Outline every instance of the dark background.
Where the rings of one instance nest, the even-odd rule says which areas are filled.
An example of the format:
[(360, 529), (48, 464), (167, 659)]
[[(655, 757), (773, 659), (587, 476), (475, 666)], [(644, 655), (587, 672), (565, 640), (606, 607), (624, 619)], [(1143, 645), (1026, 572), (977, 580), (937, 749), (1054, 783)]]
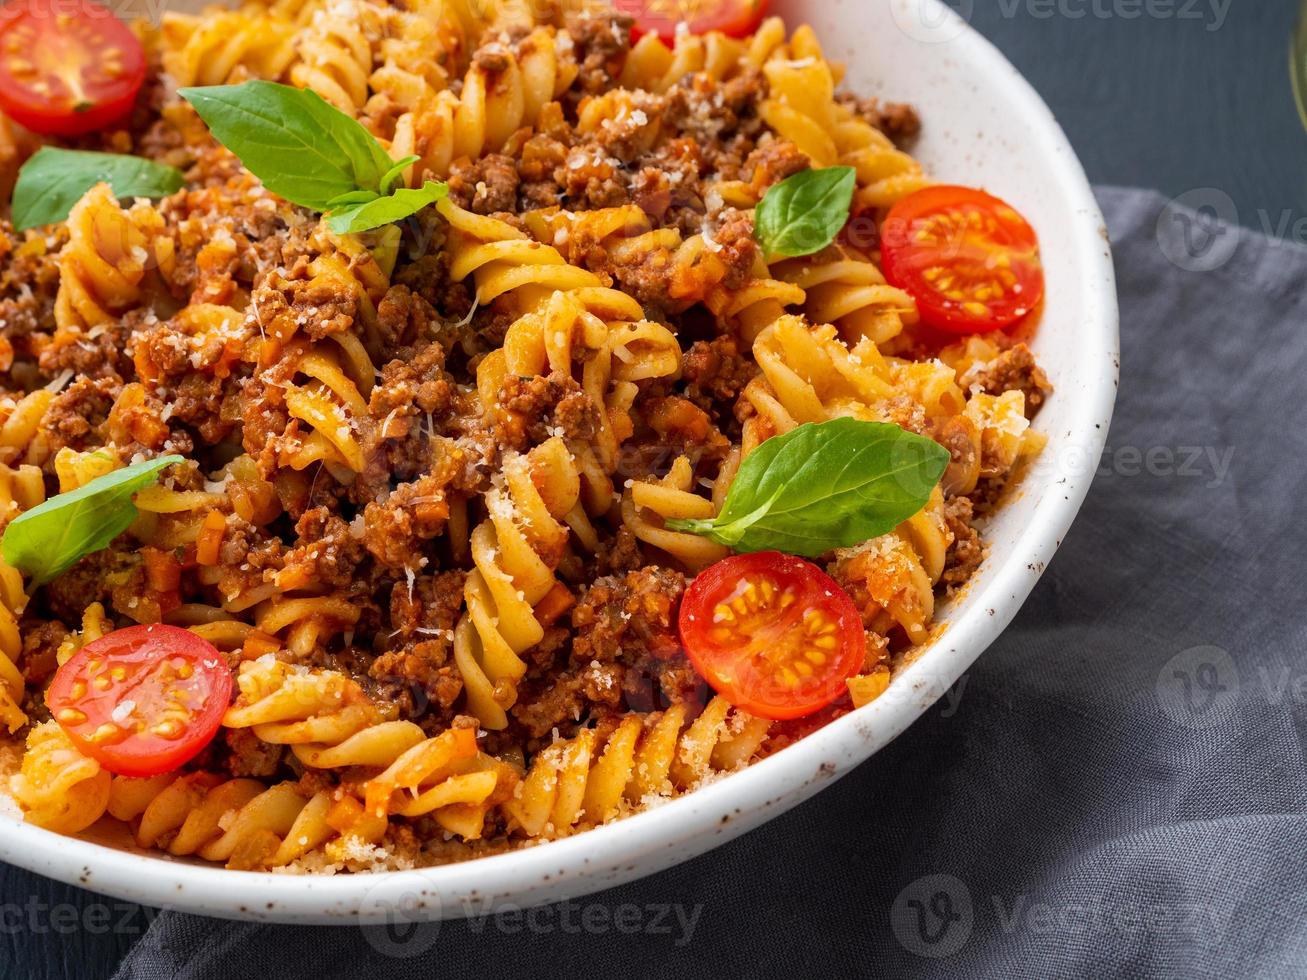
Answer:
[[(1210, 0), (1195, 3), (1196, 17), (1100, 16), (1094, 12), (1128, 9), (1112, 0), (976, 0), (970, 21), (997, 45), (1043, 95), (1066, 130), (1093, 182), (1156, 188), (1171, 196), (1200, 188), (1217, 188), (1232, 197), (1243, 225), (1303, 241), (1293, 225), (1307, 214), (1307, 136), (1297, 116), (1288, 79), (1288, 39), (1296, 16), (1297, 0), (1233, 0), (1220, 26)], [(150, 924), (151, 911), (97, 896), (0, 864), (0, 978), (109, 978), (123, 954)], [(822, 795), (754, 833), (772, 837), (783, 864), (787, 838), (808, 826), (810, 814), (832, 796), (842, 800), (884, 791), (904, 776), (903, 767), (928, 763), (903, 751), (919, 729), (927, 742), (947, 720), (932, 711), (896, 743)], [(803, 909), (793, 913), (819, 932), (793, 938), (796, 944), (811, 946), (811, 964), (826, 968), (843, 958), (819, 934), (821, 914), (808, 890)], [(661, 875), (622, 890), (619, 901), (675, 901), (670, 874)], [(696, 861), (699, 866), (718, 860), (731, 867), (738, 842)], [(1029, 603), (1047, 602), (1055, 586), (1047, 577)], [(776, 874), (779, 882), (803, 870), (778, 866), (757, 871)], [(705, 914), (696, 938), (711, 941), (712, 914)], [(554, 962), (555, 967), (585, 973), (585, 964)], [(719, 949), (715, 964), (720, 971), (732, 960)], [(752, 951), (740, 950), (744, 962), (759, 966)], [(788, 889), (779, 886), (775, 901), (784, 906)], [(973, 672), (983, 684), (986, 659)], [(849, 829), (851, 834), (875, 833), (865, 827)], [(438, 975), (428, 959), (426, 973)]]

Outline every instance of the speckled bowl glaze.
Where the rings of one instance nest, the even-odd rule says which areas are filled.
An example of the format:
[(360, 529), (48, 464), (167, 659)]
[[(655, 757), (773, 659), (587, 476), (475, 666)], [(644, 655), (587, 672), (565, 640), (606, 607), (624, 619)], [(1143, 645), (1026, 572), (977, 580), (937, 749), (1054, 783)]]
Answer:
[(934, 177), (985, 188), (1015, 204), (1040, 234), (1047, 277), (1047, 304), (1033, 347), (1057, 388), (1035, 423), (1050, 439), (1044, 455), (988, 530), (991, 554), (963, 597), (944, 612), (948, 626), (936, 643), (896, 678), (884, 696), (757, 765), (648, 812), (565, 840), (475, 861), (412, 872), (326, 877), (236, 872), (138, 853), (60, 836), (11, 820), (0, 830), (0, 858), (36, 872), (123, 899), (215, 916), (304, 923), (361, 923), (460, 916), (510, 902), (518, 907), (575, 897), (669, 867), (744, 833), (817, 793), (899, 735), (952, 685), (1013, 618), (1062, 540), (1087, 492), (1107, 431), (1115, 395), (1118, 363), (1118, 320), (1112, 263), (1104, 224), (1081, 166), (1050, 111), (1023, 78), (991, 45), (937, 0), (776, 0), (788, 23), (812, 22), (831, 57), (848, 63), (848, 85), (861, 93), (914, 103), (926, 125), (916, 151)]

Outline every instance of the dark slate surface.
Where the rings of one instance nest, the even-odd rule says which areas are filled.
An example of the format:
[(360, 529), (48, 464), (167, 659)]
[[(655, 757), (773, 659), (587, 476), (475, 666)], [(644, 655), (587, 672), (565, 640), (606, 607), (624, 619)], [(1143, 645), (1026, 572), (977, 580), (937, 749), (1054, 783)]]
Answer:
[[(1134, 9), (1150, 9), (1138, 0), (975, 0), (974, 5), (954, 0), (955, 8), (974, 7), (970, 20), (999, 46), (1045, 97), (1069, 134), (1093, 182), (1156, 187), (1171, 196), (1213, 187), (1229, 196), (1235, 218), (1247, 226), (1300, 241), (1307, 238), (1307, 136), (1299, 124), (1288, 85), (1286, 63), (1287, 39), (1295, 14), (1296, 0), (1227, 0), (1209, 0), (1151, 1), (1153, 11), (1175, 9), (1173, 17), (1128, 16)], [(0, 978), (99, 980), (111, 976), (119, 960), (149, 925), (151, 911), (103, 898), (0, 864)], [(820, 796), (785, 820), (796, 829), (805, 824), (804, 811), (822, 805)], [(829, 792), (845, 795), (856, 792), (859, 777), (855, 773)], [(1038, 589), (1030, 604), (1052, 602), (1051, 582)], [(656, 877), (649, 894), (668, 900)]]

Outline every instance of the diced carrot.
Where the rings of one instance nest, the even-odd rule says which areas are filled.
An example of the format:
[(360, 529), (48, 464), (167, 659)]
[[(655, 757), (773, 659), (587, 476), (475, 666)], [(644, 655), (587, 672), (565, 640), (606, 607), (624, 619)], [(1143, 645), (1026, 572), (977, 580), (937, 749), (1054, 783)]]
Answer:
[(326, 815), (325, 820), (328, 825), (342, 834), (358, 823), (363, 814), (363, 807), (358, 800), (351, 796), (342, 794), (333, 803)]
[(254, 630), (247, 636), (242, 647), (241, 658), (245, 660), (254, 660), (266, 654), (280, 649), (281, 643), (276, 637), (260, 631)]
[(152, 590), (159, 593), (176, 592), (180, 585), (180, 565), (171, 553), (147, 546), (141, 552), (145, 569), (147, 586)]
[(196, 560), (200, 565), (213, 566), (218, 563), (220, 550), (226, 527), (226, 519), (222, 512), (212, 509), (204, 518), (196, 543)]
[(576, 604), (576, 598), (566, 586), (556, 581), (549, 591), (534, 609), (535, 617), (542, 627), (549, 627)]

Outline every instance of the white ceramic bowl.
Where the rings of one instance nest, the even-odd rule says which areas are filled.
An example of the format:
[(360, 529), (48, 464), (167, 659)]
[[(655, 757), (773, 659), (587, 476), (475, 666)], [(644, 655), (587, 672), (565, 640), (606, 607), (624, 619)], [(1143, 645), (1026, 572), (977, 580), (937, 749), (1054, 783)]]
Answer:
[(1112, 263), (1103, 221), (1081, 166), (1051, 113), (1030, 86), (992, 46), (936, 0), (778, 0), (776, 7), (790, 25), (811, 21), (832, 58), (848, 62), (848, 86), (860, 93), (911, 102), (920, 109), (926, 127), (916, 151), (934, 177), (985, 188), (1015, 204), (1038, 229), (1047, 278), (1047, 306), (1033, 347), (1057, 388), (1035, 423), (1050, 439), (1043, 457), (988, 531), (991, 554), (962, 599), (946, 611), (947, 628), (935, 645), (901, 674), (881, 698), (756, 765), (664, 806), (568, 839), (494, 857), (413, 872), (327, 877), (245, 873), (137, 854), (56, 835), (20, 822), (0, 829), (0, 858), (30, 870), (119, 898), (215, 916), (306, 923), (381, 922), (400, 917), (452, 917), (501, 901), (523, 906), (576, 896), (634, 879), (699, 855), (799, 803), (862, 762), (907, 728), (962, 674), (1014, 616), (1063, 538), (1088, 489), (1107, 431), (1115, 395), (1118, 360), (1118, 322)]

